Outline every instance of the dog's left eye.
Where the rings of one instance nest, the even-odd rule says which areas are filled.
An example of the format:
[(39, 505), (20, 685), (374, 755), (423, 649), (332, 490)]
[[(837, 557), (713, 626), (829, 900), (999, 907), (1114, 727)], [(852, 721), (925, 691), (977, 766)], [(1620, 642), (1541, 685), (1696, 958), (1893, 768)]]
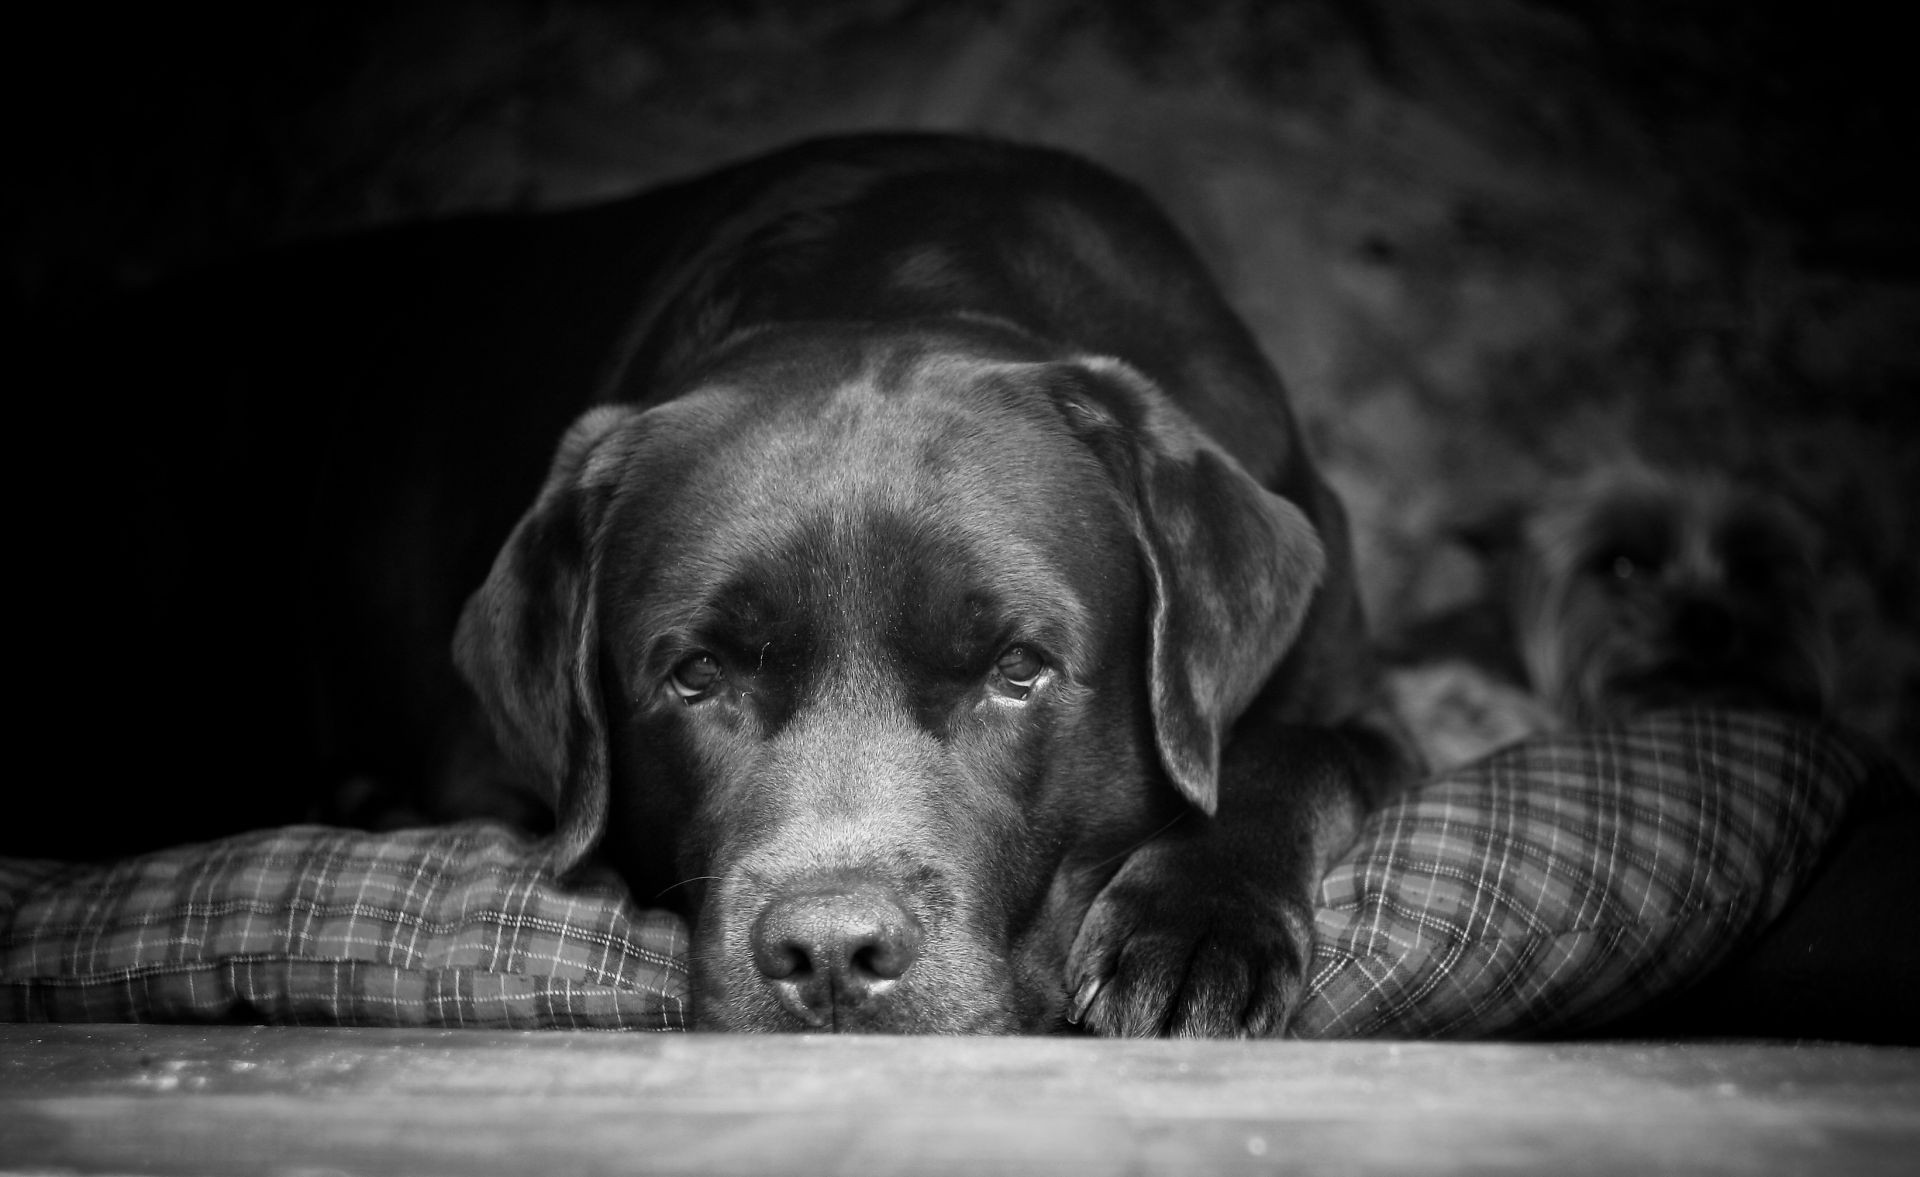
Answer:
[(996, 660), (995, 671), (999, 681), (995, 684), (1002, 693), (1013, 699), (1025, 699), (1032, 690), (1045, 669), (1045, 661), (1030, 646), (1015, 644), (1006, 648)]
[(686, 657), (674, 667), (670, 676), (673, 689), (683, 699), (689, 702), (697, 701), (712, 691), (724, 677), (724, 670), (712, 655), (703, 652)]
[(1790, 560), (1754, 555), (1736, 555), (1725, 561), (1725, 574), (1729, 582), (1737, 588), (1754, 592), (1763, 592), (1794, 581), (1797, 569)]
[(1634, 584), (1650, 578), (1657, 578), (1661, 571), (1661, 558), (1650, 554), (1628, 551), (1616, 551), (1602, 557), (1598, 565), (1616, 586), (1622, 587)]

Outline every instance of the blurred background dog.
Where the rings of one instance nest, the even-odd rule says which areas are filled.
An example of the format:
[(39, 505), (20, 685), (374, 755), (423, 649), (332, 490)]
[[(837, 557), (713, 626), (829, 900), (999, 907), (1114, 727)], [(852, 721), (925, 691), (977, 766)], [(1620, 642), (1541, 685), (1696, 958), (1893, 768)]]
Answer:
[(1603, 470), (1551, 495), (1526, 523), (1512, 605), (1517, 644), (1531, 684), (1564, 722), (1580, 727), (1619, 721), (1658, 708), (1689, 704), (1763, 708), (1807, 715), (1824, 714), (1832, 698), (1835, 650), (1819, 598), (1820, 535), (1810, 519), (1784, 499), (1716, 473), (1674, 474), (1643, 467)]
[(1824, 715), (1833, 702), (1836, 654), (1829, 614), (1821, 595), (1821, 532), (1810, 516), (1782, 496), (1719, 472), (1666, 470), (1624, 461), (1560, 482), (1535, 503), (1466, 530), (1469, 541), (1495, 569), (1487, 599), (1413, 631), (1397, 655), (1392, 684), (1397, 705), (1437, 770), (1455, 766), (1538, 731), (1618, 723), (1655, 709), (1698, 704)]

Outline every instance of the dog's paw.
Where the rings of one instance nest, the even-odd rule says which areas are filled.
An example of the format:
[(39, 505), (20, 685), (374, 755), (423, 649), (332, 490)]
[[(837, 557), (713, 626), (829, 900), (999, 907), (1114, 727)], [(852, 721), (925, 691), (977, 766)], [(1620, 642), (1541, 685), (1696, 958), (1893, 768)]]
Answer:
[(1311, 941), (1312, 913), (1303, 897), (1290, 897), (1224, 870), (1205, 853), (1205, 846), (1190, 843), (1154, 844), (1137, 851), (1097, 897), (1078, 933), (1067, 966), (1068, 1021), (1099, 1034), (1111, 1036), (1267, 1037), (1282, 1034), (1302, 994)]

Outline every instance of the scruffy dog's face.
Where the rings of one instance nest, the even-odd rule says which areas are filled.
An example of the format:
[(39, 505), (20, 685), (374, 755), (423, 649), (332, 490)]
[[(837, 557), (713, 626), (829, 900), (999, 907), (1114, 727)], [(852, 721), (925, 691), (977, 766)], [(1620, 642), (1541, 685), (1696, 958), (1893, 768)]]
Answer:
[(1599, 475), (1552, 497), (1526, 526), (1517, 620), (1521, 652), (1533, 683), (1567, 722), (1580, 725), (1617, 720), (1655, 708), (1693, 703), (1761, 707), (1818, 715), (1830, 702), (1833, 652), (1818, 597), (1818, 536), (1806, 518), (1776, 496), (1714, 476), (1673, 476), (1637, 470)]

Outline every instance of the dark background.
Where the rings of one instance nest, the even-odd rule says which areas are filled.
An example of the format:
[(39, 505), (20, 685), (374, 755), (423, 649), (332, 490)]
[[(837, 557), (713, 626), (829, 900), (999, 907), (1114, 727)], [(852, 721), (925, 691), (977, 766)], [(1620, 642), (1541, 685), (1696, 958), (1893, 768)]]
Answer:
[[(1844, 715), (1920, 762), (1920, 569), (1914, 512), (1920, 342), (1920, 197), (1912, 163), (1920, 134), (1909, 47), (1894, 5), (1535, 0), (1198, 0), (970, 2), (479, 3), (88, 7), (22, 19), (7, 38), (9, 195), (4, 252), (9, 321), (37, 333), (111, 297), (221, 259), (367, 226), (479, 210), (556, 208), (613, 196), (813, 133), (887, 127), (980, 129), (1080, 149), (1145, 183), (1187, 228), (1291, 385), (1318, 452), (1354, 515), (1367, 602), (1385, 636), (1484, 592), (1486, 571), (1448, 528), (1534, 494), (1549, 480), (1630, 456), (1737, 471), (1811, 504), (1831, 537), (1830, 600), (1845, 652)], [(84, 353), (15, 374), (12, 393), (73, 410), (72, 431), (13, 438), (17, 470), (85, 472)], [(31, 474), (15, 495), (57, 497), (58, 475)], [(14, 576), (38, 575), (35, 552), (15, 550)]]

